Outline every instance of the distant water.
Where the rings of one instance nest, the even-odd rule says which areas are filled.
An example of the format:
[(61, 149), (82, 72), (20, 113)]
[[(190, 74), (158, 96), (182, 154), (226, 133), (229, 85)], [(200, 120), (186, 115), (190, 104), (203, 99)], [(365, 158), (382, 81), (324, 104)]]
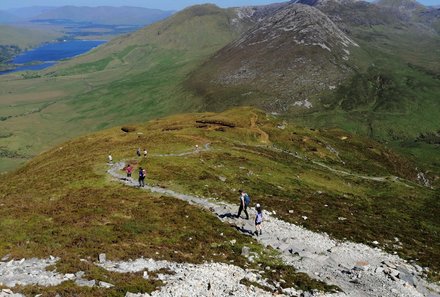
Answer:
[(32, 70), (41, 70), (52, 66), (61, 60), (71, 58), (78, 55), (83, 54), (100, 45), (107, 42), (105, 41), (73, 40), (74, 41), (69, 41), (45, 44), (37, 48), (25, 52), (16, 57), (12, 62), (12, 64), (21, 64), (34, 63), (38, 62), (40, 64), (18, 66), (16, 69), (0, 72), (0, 75), (19, 71)]

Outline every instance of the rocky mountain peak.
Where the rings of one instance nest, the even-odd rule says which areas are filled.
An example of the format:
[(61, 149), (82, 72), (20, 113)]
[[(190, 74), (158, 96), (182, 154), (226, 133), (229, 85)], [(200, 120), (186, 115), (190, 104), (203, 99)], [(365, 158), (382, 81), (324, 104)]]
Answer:
[(336, 26), (324, 13), (313, 7), (306, 5), (294, 3), (287, 6), (279, 10), (271, 16), (267, 17), (249, 32), (236, 41), (233, 46), (239, 47), (250, 46), (258, 44), (265, 44), (271, 47), (281, 44), (289, 43), (293, 42), (299, 45), (310, 46), (318, 46), (330, 52), (351, 46), (357, 46), (357, 44), (353, 41)]
[[(201, 92), (211, 92), (210, 89), (220, 90), (210, 102), (210, 106), (215, 106), (222, 103), (223, 90), (233, 90), (240, 89), (242, 96), (237, 100), (243, 100), (244, 104), (257, 104), (270, 111), (281, 112), (291, 109), (303, 108), (308, 109), (312, 108), (316, 102), (313, 98), (316, 94), (333, 88), (351, 72), (349, 65), (351, 52), (358, 45), (349, 37), (325, 14), (313, 6), (295, 3), (288, 3), (259, 21), (250, 29), (215, 55), (199, 69), (198, 73), (193, 75), (190, 80), (191, 86)], [(240, 10), (248, 18), (255, 18), (256, 9)]]
[(289, 2), (292, 4), (303, 4), (311, 6), (322, 6), (334, 4), (344, 5), (356, 3), (362, 1), (360, 0), (293, 0)]

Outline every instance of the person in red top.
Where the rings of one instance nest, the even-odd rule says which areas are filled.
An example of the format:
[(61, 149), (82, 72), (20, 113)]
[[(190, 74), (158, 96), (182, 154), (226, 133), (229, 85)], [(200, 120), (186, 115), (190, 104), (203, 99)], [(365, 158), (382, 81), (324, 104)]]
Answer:
[(131, 177), (131, 176), (133, 169), (129, 163), (126, 168), (127, 177)]

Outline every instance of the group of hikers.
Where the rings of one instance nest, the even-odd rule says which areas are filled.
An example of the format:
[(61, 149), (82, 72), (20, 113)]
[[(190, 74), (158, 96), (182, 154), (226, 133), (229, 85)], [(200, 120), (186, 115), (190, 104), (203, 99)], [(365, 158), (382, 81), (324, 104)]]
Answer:
[[(145, 183), (146, 171), (144, 168), (140, 167), (139, 166), (138, 177), (139, 187), (145, 187)], [(133, 171), (133, 167), (129, 164), (126, 165), (125, 169), (127, 176), (127, 178), (131, 178), (132, 176)], [(136, 155), (139, 157), (141, 157), (141, 150), (139, 147), (136, 151)], [(143, 155), (146, 159), (148, 153), (146, 149), (144, 149), (143, 151)]]
[[(237, 215), (235, 217), (240, 218), (242, 211), (243, 211), (246, 216), (246, 220), (247, 220), (249, 219), (249, 215), (247, 211), (248, 206), (249, 208), (250, 202), (250, 196), (245, 192), (241, 190), (239, 190), (240, 198), (240, 203)], [(257, 203), (255, 208), (256, 210), (256, 214), (254, 222), (255, 222), (255, 230), (254, 234), (258, 236), (258, 235), (262, 235), (262, 230), (263, 214), (262, 210), (261, 205)]]
[[(240, 198), (240, 202), (238, 212), (235, 218), (240, 218), (242, 211), (246, 216), (246, 221), (250, 218), (247, 210), (250, 204), (250, 197), (247, 193), (242, 190), (239, 190)], [(255, 222), (255, 230), (254, 234), (258, 236), (258, 235), (262, 235), (262, 230), (263, 214), (262, 210), (261, 205), (257, 203), (255, 208), (256, 210), (256, 214), (254, 222)], [(138, 177), (139, 187), (145, 187), (146, 170), (139, 166), (138, 173)], [(131, 178), (134, 169), (131, 164), (126, 164), (125, 171), (127, 175), (127, 178)], [(141, 150), (139, 147), (136, 151), (136, 155), (141, 158)], [(143, 151), (143, 156), (147, 157), (148, 152), (145, 148)], [(112, 163), (113, 160), (111, 154), (109, 154), (109, 163)], [(198, 151), (198, 146), (196, 146), (196, 151)]]

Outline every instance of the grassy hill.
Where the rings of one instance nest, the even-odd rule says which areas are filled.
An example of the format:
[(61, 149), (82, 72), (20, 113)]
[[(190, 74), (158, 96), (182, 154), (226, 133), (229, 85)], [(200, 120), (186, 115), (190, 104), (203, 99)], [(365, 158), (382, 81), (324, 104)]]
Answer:
[[(14, 168), (26, 158), (72, 136), (124, 123), (138, 121), (187, 110), (197, 110), (201, 106), (199, 98), (181, 87), (181, 83), (189, 73), (210, 55), (238, 36), (243, 28), (230, 22), (236, 13), (232, 10), (224, 10), (212, 5), (204, 5), (187, 9), (168, 19), (129, 35), (117, 38), (89, 54), (61, 64), (42, 73), (32, 76), (13, 75), (0, 77), (0, 118), (7, 119), (0, 122), (4, 135), (0, 139), (1, 160), (0, 165), (2, 170)], [(35, 136), (32, 145), (27, 141), (31, 135)]]
[[(303, 31), (290, 30), (288, 26), (293, 19), (287, 18), (295, 13), (294, 4), (283, 4), (261, 8), (221, 9), (210, 4), (192, 7), (137, 32), (114, 40), (87, 55), (62, 63), (54, 68), (36, 74), (17, 74), (0, 78), (0, 126), (3, 132), (0, 138), (0, 166), (3, 171), (13, 168), (34, 154), (70, 137), (124, 123), (135, 122), (184, 111), (223, 110), (233, 106), (251, 104), (279, 113), (304, 125), (312, 127), (339, 127), (389, 143), (417, 160), (424, 171), (428, 170), (432, 180), (439, 177), (438, 142), (426, 140), (425, 135), (437, 135), (439, 126), (437, 94), (440, 88), (438, 77), (440, 38), (430, 23), (401, 17), (377, 5), (355, 1), (313, 1), (314, 7), (304, 8), (303, 20), (320, 20), (299, 24)], [(277, 28), (283, 42), (263, 47), (263, 41), (274, 36), (272, 29)], [(239, 81), (237, 85), (230, 84), (217, 78), (224, 77)], [(349, 38), (360, 46), (341, 46)], [(276, 17), (280, 22), (271, 22)]]
[[(221, 113), (185, 114), (130, 126), (130, 133), (123, 133), (120, 127), (81, 137), (59, 145), (38, 156), (22, 168), (0, 179), (0, 255), (10, 254), (12, 258), (57, 256), (61, 258), (55, 269), (65, 272), (85, 271), (88, 277), (116, 284), (111, 293), (115, 296), (124, 296), (126, 290), (150, 292), (162, 284), (143, 280), (137, 273), (127, 276), (109, 273), (97, 268), (91, 263), (98, 253), (105, 252), (111, 260), (142, 257), (197, 263), (211, 260), (227, 263), (234, 259), (236, 265), (251, 268), (260, 264), (273, 266), (273, 252), (261, 248), (251, 239), (220, 223), (211, 215), (193, 206), (169, 197), (163, 197), (123, 186), (106, 176), (107, 153), (112, 153), (115, 161), (125, 161), (148, 169), (147, 183), (186, 193), (191, 193), (236, 203), (237, 189), (244, 188), (250, 192), (254, 203), (261, 203), (265, 209), (275, 211), (279, 217), (289, 222), (299, 223), (313, 230), (325, 231), (339, 239), (345, 238), (369, 244), (376, 239), (386, 249), (431, 267), (434, 278), (440, 267), (438, 201), (438, 192), (421, 186), (415, 182), (416, 172), (412, 163), (380, 144), (339, 130), (312, 130), (299, 127), (292, 123), (251, 108), (240, 108)], [(19, 290), (24, 293), (63, 292), (68, 295), (104, 296), (110, 292), (97, 289), (79, 288), (68, 282), (55, 288), (43, 289), (24, 287)], [(259, 263), (248, 263), (240, 254), (243, 245), (247, 245), (262, 255)], [(292, 279), (300, 287), (323, 288), (321, 284), (291, 272)], [(163, 157), (159, 155), (189, 151), (209, 143), (211, 150), (182, 157)], [(147, 159), (135, 157), (137, 147), (145, 147), (150, 151)], [(234, 247), (228, 244), (233, 238), (238, 242)], [(374, 181), (373, 176), (385, 176)]]
[(23, 49), (30, 48), (42, 43), (54, 40), (62, 35), (54, 31), (46, 30), (39, 30), (35, 29), (23, 28), (12, 26), (0, 25), (0, 45), (15, 45)]

